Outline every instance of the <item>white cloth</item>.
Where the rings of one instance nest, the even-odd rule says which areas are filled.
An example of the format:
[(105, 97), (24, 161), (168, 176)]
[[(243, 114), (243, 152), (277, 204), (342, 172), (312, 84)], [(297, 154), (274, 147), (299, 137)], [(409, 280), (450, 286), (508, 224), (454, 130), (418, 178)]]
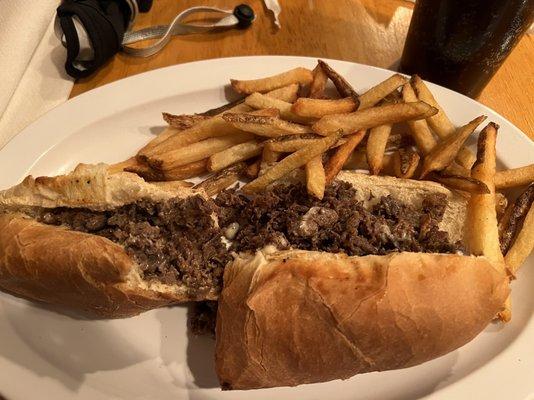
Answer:
[(74, 81), (65, 73), (63, 64), (66, 58), (66, 51), (54, 34), (54, 19), (59, 0), (38, 0), (30, 2), (26, 0), (0, 0), (0, 73), (2, 85), (0, 91), (0, 148), (25, 127), (50, 109), (67, 100)]

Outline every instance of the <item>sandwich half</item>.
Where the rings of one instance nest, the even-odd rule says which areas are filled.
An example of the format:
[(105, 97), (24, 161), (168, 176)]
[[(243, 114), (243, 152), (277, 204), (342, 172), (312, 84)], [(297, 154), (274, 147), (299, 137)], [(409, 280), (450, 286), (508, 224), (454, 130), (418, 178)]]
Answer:
[(192, 300), (219, 300), (216, 324), (216, 369), (223, 389), (248, 389), (301, 384), (347, 378), (358, 373), (409, 367), (450, 352), (471, 340), (501, 311), (510, 290), (504, 268), (480, 256), (470, 255), (465, 239), (467, 198), (436, 183), (372, 176), (344, 170), (328, 188), (322, 201), (308, 196), (303, 185), (292, 182), (277, 185), (251, 197), (235, 189), (226, 190), (214, 198), (179, 184), (151, 184), (130, 173), (109, 174), (105, 165), (80, 166), (71, 174), (50, 178), (26, 178), (21, 184), (0, 193), (0, 289), (30, 299), (60, 305), (101, 317), (123, 317), (161, 306)]

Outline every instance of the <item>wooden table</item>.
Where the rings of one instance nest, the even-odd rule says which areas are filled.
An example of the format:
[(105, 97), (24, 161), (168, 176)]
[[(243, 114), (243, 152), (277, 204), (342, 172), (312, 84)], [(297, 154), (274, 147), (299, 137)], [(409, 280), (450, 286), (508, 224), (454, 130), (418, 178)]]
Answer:
[[(297, 55), (329, 58), (352, 61), (391, 69), (395, 69), (401, 54), (413, 7), (412, 2), (397, 0), (280, 0), (282, 7), (281, 19), (282, 29), (278, 30), (274, 27), (270, 13), (263, 5), (262, 0), (245, 0), (254, 8), (258, 17), (252, 28), (244, 31), (232, 30), (216, 33), (175, 37), (162, 52), (149, 58), (134, 58), (120, 54), (95, 75), (76, 83), (71, 93), (71, 97), (107, 83), (148, 70), (196, 60), (233, 56), (252, 55)], [(534, 139), (534, 35), (525, 35), (486, 88), (478, 100), (501, 114)], [(169, 23), (180, 10), (199, 4), (231, 8), (240, 2), (236, 0), (155, 0), (152, 11), (148, 14), (139, 16), (135, 29), (152, 25)]]

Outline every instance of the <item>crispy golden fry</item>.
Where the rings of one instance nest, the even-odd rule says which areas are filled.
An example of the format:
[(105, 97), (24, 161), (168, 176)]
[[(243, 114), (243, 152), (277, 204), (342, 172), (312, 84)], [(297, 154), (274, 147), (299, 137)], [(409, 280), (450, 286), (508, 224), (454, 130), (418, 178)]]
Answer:
[(359, 95), (349, 83), (338, 73), (329, 66), (326, 62), (322, 60), (318, 60), (318, 64), (320, 65), (324, 72), (327, 76), (333, 83), (341, 97), (350, 97), (358, 107), (359, 103)]
[(265, 145), (269, 150), (280, 153), (293, 152), (297, 151), (303, 147), (308, 145), (319, 139), (323, 138), (323, 136), (312, 134), (305, 134), (303, 135), (291, 135), (283, 136), (266, 141)]
[[(234, 134), (242, 132), (223, 120), (222, 115), (218, 115), (202, 121), (187, 129), (182, 131), (174, 131), (174, 133), (162, 141), (154, 144), (157, 138), (150, 142), (137, 153), (141, 159), (145, 160), (157, 155), (160, 155), (179, 148), (208, 138)], [(251, 108), (244, 104), (240, 104), (231, 109), (234, 112), (250, 112)]]
[(449, 136), (432, 149), (425, 157), (421, 174), (421, 178), (423, 178), (431, 172), (442, 170), (451, 165), (459, 151), (467, 139), (482, 122), (486, 119), (486, 116), (480, 116), (457, 130), (455, 133)]
[[(299, 85), (295, 83), (273, 90), (269, 92), (265, 93), (265, 95), (273, 98), (293, 103), (296, 100), (299, 89)], [(223, 105), (203, 112), (196, 115), (207, 116), (209, 117), (221, 114), (232, 109), (236, 106), (244, 102), (245, 98), (241, 98)]]
[(313, 131), (319, 134), (328, 135), (341, 129), (344, 135), (353, 133), (359, 130), (371, 128), (382, 125), (391, 124), (403, 121), (417, 119), (426, 118), (436, 112), (436, 109), (423, 102), (389, 104), (356, 111), (349, 114), (335, 114), (325, 116), (311, 126)]
[(299, 89), (300, 87), (298, 83), (295, 83), (273, 90), (264, 94), (269, 97), (287, 102), (292, 103), (297, 100)]
[(395, 176), (399, 178), (409, 179), (414, 175), (417, 168), (419, 164), (420, 158), (418, 153), (410, 149), (403, 149), (401, 148), (393, 153), (393, 167)]
[(149, 160), (149, 164), (152, 168), (166, 170), (171, 170), (177, 167), (184, 165), (209, 157), (214, 154), (238, 144), (254, 139), (253, 134), (242, 132), (234, 134), (206, 139), (196, 143), (170, 151), (158, 157)]
[(211, 117), (203, 115), (195, 114), (186, 114), (176, 115), (164, 112), (162, 114), (164, 121), (174, 128), (181, 130), (187, 129), (199, 122), (203, 121)]
[(271, 98), (265, 95), (258, 93), (254, 93), (246, 98), (245, 103), (249, 106), (255, 109), (275, 108), (279, 110), (281, 118), (294, 122), (301, 123), (308, 123), (313, 120), (309, 118), (299, 116), (295, 114), (291, 111), (292, 104), (287, 102), (276, 99)]
[(190, 188), (194, 186), (194, 183), (186, 181), (180, 180), (177, 180), (173, 181), (164, 181), (152, 182), (152, 184), (163, 188), (169, 189), (186, 188)]
[(495, 178), (495, 185), (497, 189), (503, 189), (527, 185), (534, 181), (534, 164), (530, 164), (530, 165), (518, 168), (510, 169), (503, 171), (497, 171)]
[(356, 107), (352, 98), (349, 97), (341, 99), (323, 99), (301, 98), (297, 99), (290, 109), (295, 114), (303, 117), (314, 118), (320, 118), (326, 115), (348, 113), (354, 111)]
[(496, 197), (496, 210), (499, 222), (500, 222), (502, 217), (506, 211), (508, 206), (508, 200), (506, 196), (502, 193), (501, 192), (497, 192), (495, 193)]
[[(411, 81), (412, 85), (416, 93), (419, 100), (425, 102), (438, 109), (438, 113), (426, 119), (427, 121), (436, 134), (442, 139), (444, 139), (456, 131), (455, 127), (447, 116), (443, 109), (436, 100), (424, 82), (418, 75), (413, 75)], [(460, 165), (468, 169), (470, 169), (476, 158), (474, 154), (467, 148), (463, 147), (458, 154), (457, 161)]]
[(387, 125), (382, 125), (372, 128), (369, 133), (366, 145), (366, 155), (370, 173), (374, 175), (378, 175), (381, 172), (384, 155), (393, 125)]
[(166, 181), (163, 171), (156, 170), (145, 164), (139, 163), (139, 164), (126, 167), (123, 171), (134, 173), (141, 177), (146, 181), (152, 182), (153, 181)]
[[(471, 177), (484, 183), (489, 188), (490, 194), (472, 194), (469, 199), (467, 211), (467, 243), (472, 254), (477, 255), (484, 255), (497, 267), (505, 269), (504, 259), (500, 249), (497, 219), (495, 205), (495, 189), (494, 180), (496, 164), (496, 140), (498, 125), (490, 123), (480, 132), (478, 140), (477, 159), (471, 171)], [(511, 317), (510, 305), (508, 300), (500, 314), (499, 312), (499, 318), (504, 321), (508, 321)]]
[[(411, 134), (422, 154), (428, 154), (437, 144), (436, 140), (427, 124), (426, 120), (422, 119), (418, 120), (407, 121)], [(402, 91), (402, 97), (405, 102), (416, 102), (418, 99), (410, 84), (404, 84)]]
[(315, 157), (320, 155), (334, 145), (341, 136), (340, 132), (319, 140), (311, 144), (288, 156), (267, 170), (261, 175), (258, 178), (244, 186), (242, 190), (247, 193), (253, 193), (261, 190), (276, 180), (282, 177), (292, 171), (304, 165)]
[(259, 158), (256, 160), (247, 167), (245, 171), (245, 176), (250, 179), (254, 179), (258, 176), (260, 169), (261, 162), (261, 158)]
[(312, 72), (313, 74), (313, 79), (310, 88), (309, 98), (318, 99), (323, 98), (326, 85), (328, 78), (319, 63)]
[(505, 262), (513, 276), (514, 276), (519, 268), (534, 249), (534, 206), (531, 204), (530, 208), (523, 222), (521, 230), (517, 233), (514, 244), (510, 248), (505, 257)]
[(239, 80), (231, 79), (231, 84), (235, 91), (239, 93), (248, 94), (254, 93), (256, 92), (263, 93), (295, 83), (306, 85), (311, 83), (313, 79), (312, 71), (301, 67), (299, 67), (273, 76), (264, 78), (251, 80)]
[[(354, 151), (351, 155), (347, 160), (343, 166), (343, 169), (348, 170), (368, 170), (369, 168), (367, 163), (366, 156), (365, 152)], [(381, 175), (394, 176), (393, 163), (393, 155), (385, 153), (383, 158), (382, 165)]]
[(209, 196), (213, 196), (217, 194), (231, 185), (237, 182), (239, 178), (244, 172), (247, 166), (245, 162), (243, 162), (233, 165), (210, 176), (202, 182), (194, 186), (194, 189), (203, 189)]
[(170, 126), (165, 128), (165, 129), (149, 142), (145, 146), (139, 150), (138, 154), (147, 154), (152, 151), (168, 139), (182, 132), (182, 130)]
[(141, 163), (135, 158), (137, 157), (132, 157), (124, 161), (110, 165), (107, 167), (109, 173), (112, 174), (121, 172), (128, 168), (136, 167), (140, 165)]
[(223, 116), (224, 120), (240, 130), (253, 133), (260, 136), (269, 137), (276, 137), (288, 135), (298, 135), (312, 132), (310, 126), (301, 125), (289, 122), (276, 117), (266, 116), (261, 116), (250, 114), (225, 113)]
[(485, 194), (489, 194), (490, 192), (486, 184), (483, 182), (474, 178), (465, 176), (451, 175), (441, 173), (434, 176), (435, 180), (450, 188), (457, 190), (464, 191), (470, 193)]
[(403, 76), (399, 74), (395, 74), (378, 84), (359, 96), (360, 105), (357, 109), (362, 110), (373, 106), (377, 104), (388, 95), (409, 81)]
[(501, 252), (506, 255), (511, 246), (518, 231), (533, 203), (534, 199), (534, 183), (532, 183), (516, 200), (510, 207), (509, 212), (506, 213), (506, 218), (499, 222), (499, 234), (500, 238)]
[(239, 105), (243, 103), (245, 99), (244, 97), (235, 100), (227, 103), (221, 106), (207, 110), (198, 114), (203, 116), (212, 117), (222, 113), (226, 111), (228, 111)]
[(265, 146), (262, 153), (262, 162), (265, 163), (270, 164), (278, 161), (280, 157), (280, 153), (272, 150), (266, 146)]
[(306, 180), (307, 190), (309, 194), (319, 199), (323, 199), (324, 195), (325, 188), (326, 182), (325, 171), (322, 162), (322, 156), (320, 155), (309, 161), (306, 165)]
[(220, 152), (216, 153), (209, 157), (207, 169), (214, 172), (219, 171), (229, 166), (238, 162), (247, 160), (261, 154), (263, 148), (263, 144), (257, 140), (252, 140), (250, 141), (238, 144)]
[(328, 184), (332, 182), (343, 167), (347, 160), (354, 150), (363, 139), (366, 134), (366, 130), (361, 130), (354, 134), (350, 136), (345, 143), (338, 147), (334, 154), (330, 157), (325, 166), (325, 170), (326, 182)]
[(171, 170), (163, 171), (153, 169), (146, 165), (140, 164), (134, 167), (130, 167), (126, 169), (128, 172), (132, 172), (137, 174), (147, 181), (173, 181), (187, 179), (200, 175), (206, 171), (207, 159), (203, 159), (186, 165), (181, 166)]

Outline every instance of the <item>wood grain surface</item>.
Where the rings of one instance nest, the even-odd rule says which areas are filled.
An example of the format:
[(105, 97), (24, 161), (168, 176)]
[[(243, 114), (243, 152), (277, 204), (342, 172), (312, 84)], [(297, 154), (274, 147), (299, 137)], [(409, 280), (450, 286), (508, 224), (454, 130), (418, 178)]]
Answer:
[[(71, 97), (118, 79), (153, 69), (191, 61), (222, 57), (252, 55), (296, 55), (346, 60), (396, 70), (410, 20), (413, 6), (411, 2), (400, 0), (280, 0), (282, 7), (281, 19), (282, 29), (276, 30), (269, 11), (265, 9), (261, 0), (246, 0), (254, 9), (258, 17), (252, 27), (246, 30), (235, 30), (175, 37), (160, 53), (148, 58), (136, 58), (119, 54), (94, 76), (78, 81), (72, 90)], [(525, 35), (485, 89), (478, 100), (501, 114), (534, 139), (534, 35)], [(200, 4), (232, 9), (239, 2), (234, 0), (155, 0), (152, 12), (139, 16), (135, 29), (160, 24), (167, 24), (183, 9)]]

